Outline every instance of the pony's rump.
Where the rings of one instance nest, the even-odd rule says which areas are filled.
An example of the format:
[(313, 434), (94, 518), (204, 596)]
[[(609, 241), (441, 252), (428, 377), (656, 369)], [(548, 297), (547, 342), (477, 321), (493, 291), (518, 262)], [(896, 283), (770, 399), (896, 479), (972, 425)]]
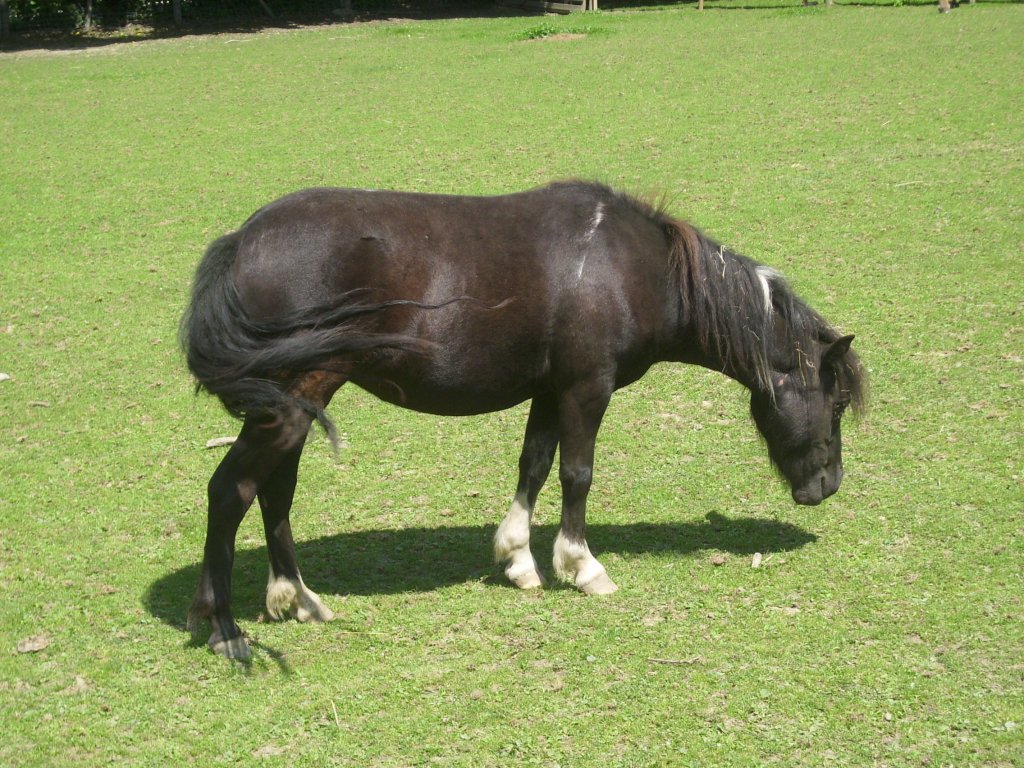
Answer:
[(287, 382), (306, 372), (335, 368), (342, 359), (381, 349), (418, 350), (426, 343), (411, 336), (372, 332), (364, 321), (370, 315), (395, 306), (424, 306), (416, 302), (397, 300), (378, 302), (365, 301), (366, 291), (350, 291), (325, 304), (304, 308), (283, 316), (265, 320), (252, 319), (244, 307), (229, 271), (239, 250), (240, 232), (233, 232), (211, 243), (197, 270), (190, 303), (181, 321), (180, 338), (189, 368), (197, 383), (197, 391), (205, 390), (219, 398), (228, 412), (239, 419), (256, 412), (270, 412), (297, 405), (319, 421), (330, 435), (333, 431), (322, 407), (287, 393)]

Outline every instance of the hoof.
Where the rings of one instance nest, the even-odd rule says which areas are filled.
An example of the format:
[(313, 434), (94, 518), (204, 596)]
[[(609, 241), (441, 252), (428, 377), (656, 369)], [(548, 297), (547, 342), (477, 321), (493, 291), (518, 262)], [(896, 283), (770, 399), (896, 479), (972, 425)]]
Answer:
[(318, 599), (314, 602), (305, 602), (299, 605), (295, 612), (295, 619), (301, 623), (323, 623), (331, 621), (335, 618), (335, 614)]
[(537, 571), (534, 569), (513, 573), (511, 569), (506, 569), (506, 575), (512, 585), (520, 589), (525, 590), (541, 588), (543, 585), (543, 581)]
[(505, 574), (511, 584), (520, 589), (534, 589), (542, 587), (544, 583), (532, 555), (520, 558), (519, 562), (510, 562), (505, 569)]
[(603, 571), (590, 580), (584, 583), (576, 585), (579, 590), (588, 595), (606, 595), (611, 594), (617, 591), (619, 587), (609, 578), (606, 572)]
[(286, 618), (296, 600), (297, 591), (294, 585), (287, 579), (279, 579), (271, 582), (268, 586), (266, 598), (266, 604), (268, 613), (272, 619), (280, 621)]
[(274, 577), (272, 572), (268, 584), (266, 604), (271, 617), (278, 620), (286, 618), (289, 614), (302, 623), (321, 623), (335, 619), (334, 613), (325, 606), (317, 594), (307, 588), (300, 577), (292, 579), (284, 577)]
[(214, 653), (228, 659), (242, 661), (247, 661), (251, 659), (251, 651), (244, 637), (240, 635), (229, 639), (221, 639), (219, 635), (215, 634), (209, 638), (208, 645)]

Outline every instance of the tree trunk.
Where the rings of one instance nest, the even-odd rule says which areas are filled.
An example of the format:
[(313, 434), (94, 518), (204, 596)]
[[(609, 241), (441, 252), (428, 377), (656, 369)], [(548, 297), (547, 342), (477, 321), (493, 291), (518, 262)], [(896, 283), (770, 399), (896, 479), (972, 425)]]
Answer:
[(92, 28), (93, 6), (93, 0), (86, 0), (85, 7), (85, 11), (83, 23), (83, 27), (84, 31), (89, 32)]
[(172, 0), (173, 23), (175, 27), (180, 27), (182, 24), (182, 7), (181, 0)]
[(8, 0), (0, 0), (0, 38), (6, 37), (10, 30), (10, 20)]

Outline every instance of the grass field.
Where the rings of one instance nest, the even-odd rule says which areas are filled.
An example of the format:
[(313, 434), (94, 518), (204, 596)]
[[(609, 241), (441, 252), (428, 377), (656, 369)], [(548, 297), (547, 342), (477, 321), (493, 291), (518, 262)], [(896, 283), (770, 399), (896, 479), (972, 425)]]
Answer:
[[(153, 41), (80, 51), (0, 54), (0, 373), (0, 500), (0, 765), (672, 766), (701, 765), (1024, 766), (1024, 421), (1019, 403), (1024, 369), (1024, 79), (1024, 6), (979, 4), (941, 17), (931, 6), (737, 9), (383, 23)], [(846, 480), (839, 494), (818, 508), (797, 508), (770, 471), (739, 385), (699, 369), (662, 366), (614, 399), (599, 442), (589, 541), (622, 589), (609, 599), (589, 599), (565, 587), (523, 594), (506, 586), (490, 559), (490, 537), (511, 499), (525, 409), (457, 421), (410, 414), (344, 389), (330, 408), (347, 445), (336, 458), (318, 434), (305, 454), (293, 519), (305, 579), (340, 616), (324, 627), (264, 621), (265, 552), (257, 513), (243, 524), (235, 573), (235, 610), (257, 653), (252, 668), (232, 667), (183, 631), (205, 535), (205, 483), (222, 454), (203, 445), (237, 427), (212, 400), (194, 397), (175, 339), (192, 272), (205, 245), (273, 197), (302, 186), (328, 184), (469, 193), (508, 192), (572, 175), (670, 199), (671, 209), (744, 253), (782, 269), (802, 295), (856, 341), (872, 377), (872, 411), (846, 434)], [(557, 482), (542, 494), (534, 549), (547, 573), (558, 508)]]

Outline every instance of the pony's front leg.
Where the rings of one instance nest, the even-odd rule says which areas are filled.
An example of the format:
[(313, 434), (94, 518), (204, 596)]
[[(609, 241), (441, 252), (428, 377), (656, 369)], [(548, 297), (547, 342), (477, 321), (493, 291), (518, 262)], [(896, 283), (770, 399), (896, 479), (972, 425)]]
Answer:
[(532, 402), (519, 463), (519, 479), (516, 495), (510, 510), (501, 523), (494, 537), (495, 558), (497, 563), (505, 565), (505, 574), (512, 584), (522, 589), (542, 587), (543, 581), (529, 545), (531, 521), (538, 495), (549, 474), (558, 440), (557, 408), (553, 398), (538, 395)]
[(591, 552), (585, 538), (586, 501), (592, 482), (595, 440), (611, 393), (592, 384), (572, 391), (563, 396), (560, 406), (561, 448), (559, 473), (563, 494), (561, 525), (554, 546), (554, 569), (560, 579), (572, 583), (585, 594), (610, 594), (618, 588)]

